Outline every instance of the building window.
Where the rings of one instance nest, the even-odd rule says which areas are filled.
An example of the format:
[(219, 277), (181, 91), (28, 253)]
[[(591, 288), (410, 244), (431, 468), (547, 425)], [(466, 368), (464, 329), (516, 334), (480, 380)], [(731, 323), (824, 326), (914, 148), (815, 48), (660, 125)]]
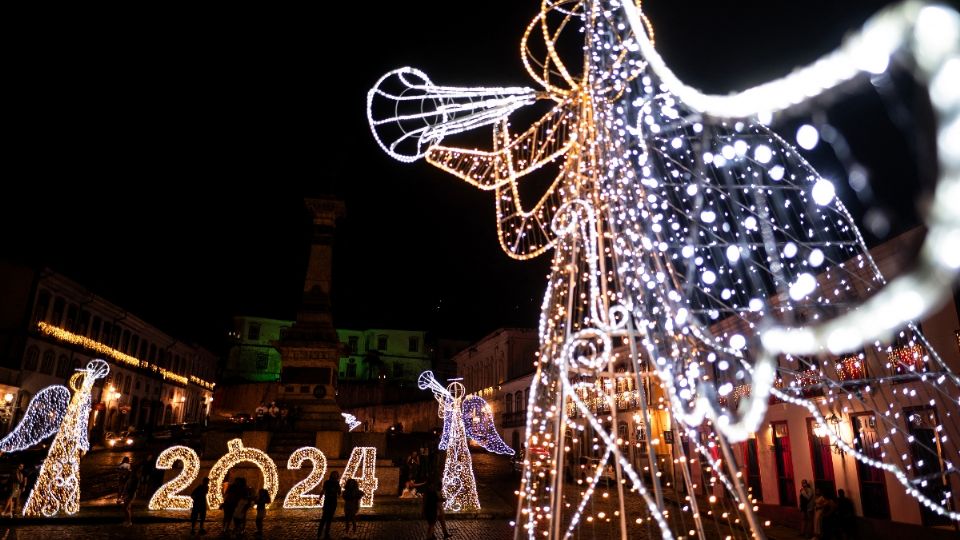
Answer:
[(261, 327), (260, 323), (250, 323), (248, 326), (247, 339), (252, 341), (256, 341), (260, 339)]
[(357, 366), (356, 362), (352, 359), (350, 359), (346, 367), (346, 378), (355, 378), (357, 375)]
[(90, 320), (90, 313), (85, 310), (81, 310), (75, 333), (82, 335), (86, 335), (88, 327)]
[(65, 300), (61, 297), (57, 297), (54, 302), (50, 322), (54, 326), (60, 326), (65, 308)]
[(522, 394), (521, 392), (517, 392), (515, 398), (515, 410), (518, 412), (525, 410), (524, 403), (522, 398)]
[(101, 320), (98, 316), (94, 316), (90, 329), (89, 337), (95, 341), (99, 339), (101, 328)]
[(267, 370), (268, 366), (269, 356), (267, 352), (256, 352), (256, 370), (261, 371)]
[(378, 336), (377, 337), (377, 350), (384, 351), (387, 349), (387, 336), (385, 335), (380, 335)]
[(530, 402), (529, 401), (530, 389), (528, 388), (524, 390), (524, 399), (523, 403), (524, 403), (523, 409), (525, 410), (526, 408), (526, 404)]
[(136, 390), (140, 390), (141, 386), (141, 380), (138, 378), (137, 378), (134, 383), (134, 389)]
[(140, 342), (139, 355), (139, 359), (143, 360), (147, 360), (148, 356), (148, 343), (145, 338)]
[(155, 362), (156, 360), (157, 353), (157, 349), (155, 344), (151, 343), (149, 349), (149, 361), (151, 362)]
[(505, 411), (508, 415), (509, 414), (513, 412), (513, 394), (509, 392), (506, 396), (505, 401)]
[(404, 373), (403, 364), (402, 364), (398, 362), (393, 364), (393, 375), (395, 378), (399, 378), (403, 377)]
[(102, 329), (98, 341), (103, 344), (109, 346), (109, 341), (112, 330), (112, 324), (106, 320), (103, 321)]
[(302, 394), (306, 394), (310, 393), (310, 386), (308, 385), (304, 385), (300, 386), (300, 393)]
[(130, 353), (132, 356), (136, 356), (138, 352), (140, 340), (139, 342), (139, 336), (132, 333), (130, 343)]
[(408, 352), (419, 352), (419, 337), (409, 337), (408, 342)]
[(36, 346), (32, 346), (27, 349), (25, 356), (24, 365), (25, 370), (33, 371), (37, 370), (39, 355), (39, 351)]
[(42, 321), (45, 319), (48, 311), (51, 298), (49, 291), (41, 290), (38, 294), (34, 310), (33, 321), (34, 323)]
[(48, 350), (44, 353), (40, 368), (40, 372), (51, 375), (55, 374), (54, 373), (55, 354), (52, 350)]
[(348, 336), (348, 350), (349, 354), (355, 355), (358, 351), (358, 343), (359, 339), (358, 336)]
[(64, 379), (68, 378), (73, 364), (66, 355), (61, 355), (58, 360), (56, 371), (56, 376)]
[(131, 375), (127, 375), (124, 382), (123, 389), (123, 393), (128, 394), (130, 393), (131, 385), (132, 381), (132, 377)]
[(130, 338), (130, 334), (129, 330), (124, 329), (122, 335), (120, 345), (120, 350), (125, 353), (129, 353)]
[(121, 336), (121, 327), (118, 325), (114, 325), (112, 331), (110, 342), (110, 346), (116, 349), (119, 345)]
[(67, 309), (65, 322), (64, 327), (67, 330), (71, 332), (75, 332), (76, 328), (76, 324), (78, 320), (79, 315), (79, 311), (77, 306), (73, 304), (70, 304)]

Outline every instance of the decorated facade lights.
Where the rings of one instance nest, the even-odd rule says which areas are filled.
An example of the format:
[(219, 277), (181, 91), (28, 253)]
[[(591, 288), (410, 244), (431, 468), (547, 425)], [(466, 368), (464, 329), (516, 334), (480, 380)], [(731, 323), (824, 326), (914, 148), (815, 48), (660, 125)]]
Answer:
[(193, 375), (186, 377), (152, 363), (137, 358), (82, 335), (76, 334), (42, 321), (37, 323), (38, 330), (47, 335), (62, 342), (79, 346), (87, 349), (95, 353), (135, 368), (142, 368), (158, 374), (164, 379), (184, 385), (190, 382), (207, 389), (213, 389), (215, 383), (209, 382)]
[[(823, 350), (839, 354), (865, 349), (865, 360), (881, 357), (881, 341), (897, 328), (905, 342), (923, 344), (938, 375), (922, 375), (899, 391), (908, 399), (956, 412), (955, 393), (959, 382), (911, 321), (932, 310), (960, 267), (959, 250), (949, 248), (960, 236), (960, 219), (950, 206), (960, 190), (960, 151), (952, 134), (960, 108), (952, 68), (957, 62), (958, 40), (941, 38), (960, 35), (960, 19), (955, 12), (911, 3), (877, 18), (837, 54), (784, 79), (731, 98), (701, 95), (675, 78), (653, 48), (649, 25), (633, 2), (546, 0), (521, 40), (521, 54), (530, 76), (544, 89), (534, 97), (552, 101), (553, 107), (527, 130), (517, 134), (504, 118), (493, 124), (493, 144), (489, 152), (441, 145), (447, 114), (433, 97), (420, 98), (417, 118), (428, 126), (416, 134), (416, 151), (398, 157), (408, 162), (419, 156), (475, 186), (495, 193), (498, 239), (508, 255), (523, 260), (553, 248), (553, 261), (541, 312), (539, 358), (527, 410), (527, 447), (538, 458), (525, 460), (517, 518), (518, 536), (562, 538), (576, 527), (608, 521), (584, 515), (585, 501), (598, 499), (595, 490), (565, 485), (563, 470), (579, 456), (574, 440), (593, 433), (591, 452), (602, 451), (616, 468), (612, 528), (627, 537), (624, 491), (633, 490), (643, 498), (647, 522), (655, 524), (664, 538), (705, 534), (694, 500), (678, 512), (665, 507), (658, 463), (651, 458), (648, 484), (619, 446), (610, 428), (617, 425), (616, 398), (604, 382), (625, 364), (629, 377), (655, 374), (666, 400), (656, 403), (689, 438), (736, 505), (722, 512), (733, 536), (745, 522), (757, 537), (763, 533), (729, 446), (755, 433), (771, 399), (807, 408), (823, 423), (820, 407), (839, 405), (873, 411), (887, 430), (890, 449), (914, 443), (899, 414), (868, 383), (862, 392), (844, 392), (841, 377), (819, 363)], [(821, 177), (796, 149), (766, 127), (772, 114), (825, 91), (861, 72), (886, 73), (893, 49), (900, 49), (922, 64), (918, 77), (929, 86), (939, 118), (941, 171), (920, 270), (887, 285), (829, 179)], [(883, 461), (859, 454), (838, 439), (838, 447), (859, 461), (893, 473), (909, 493), (937, 513), (960, 520), (945, 498), (934, 499), (910, 485), (908, 452), (887, 452)], [(584, 37), (583, 74), (573, 75), (554, 46), (563, 30), (580, 27)], [(559, 168), (554, 180), (533, 204), (524, 204), (517, 184), (526, 174), (552, 164)], [(384, 77), (368, 95), (368, 118), (379, 142), (385, 125), (372, 110), (381, 98), (402, 105), (399, 95), (380, 90)], [(493, 116), (505, 114), (501, 94), (470, 88), (459, 93), (476, 92), (475, 110), (489, 97)], [(860, 307), (833, 318), (835, 298), (874, 294)], [(734, 412), (720, 405), (722, 393), (750, 385)], [(808, 355), (813, 359), (782, 369), (776, 360), (779, 355)], [(813, 147), (819, 138), (805, 128), (797, 137), (801, 148)], [(712, 430), (707, 444), (700, 444), (695, 428), (706, 422)], [(400, 143), (409, 140), (402, 124), (412, 118), (396, 115)], [(688, 493), (694, 491), (689, 466), (680, 466)], [(802, 397), (777, 389), (785, 377)], [(533, 40), (542, 41), (543, 57), (534, 58)], [(644, 429), (650, 429), (651, 411), (641, 409)], [(451, 133), (474, 126), (451, 122)], [(824, 397), (804, 395), (803, 388), (815, 388)], [(614, 346), (629, 346), (629, 354), (619, 356)], [(956, 413), (946, 427), (957, 433)], [(393, 144), (380, 143), (397, 158)], [(958, 473), (948, 461), (946, 474)], [(693, 530), (681, 525), (690, 517)]]
[(23, 418), (16, 428), (0, 441), (0, 452), (13, 452), (26, 449), (56, 433), (47, 455), (43, 462), (37, 479), (23, 507), (22, 514), (28, 517), (51, 517), (61, 512), (71, 515), (79, 511), (80, 492), (79, 463), (83, 455), (89, 450), (88, 423), (91, 407), (91, 390), (96, 380), (105, 377), (109, 372), (109, 366), (104, 360), (96, 359), (89, 362), (85, 368), (79, 370), (69, 379), (69, 388), (73, 390), (72, 398), (68, 388), (57, 385), (48, 387), (38, 392), (30, 402)]
[(431, 389), (439, 404), (438, 413), (444, 420), (439, 449), (447, 451), (442, 482), (443, 495), (447, 498), (444, 507), (446, 511), (476, 511), (480, 508), (468, 445), (468, 438), (472, 439), (491, 452), (513, 455), (514, 451), (505, 444), (496, 431), (491, 411), (485, 400), (475, 395), (467, 396), (464, 386), (457, 381), (451, 382), (445, 389), (435, 378), (431, 371), (425, 371), (419, 376), (418, 385), (421, 390)]

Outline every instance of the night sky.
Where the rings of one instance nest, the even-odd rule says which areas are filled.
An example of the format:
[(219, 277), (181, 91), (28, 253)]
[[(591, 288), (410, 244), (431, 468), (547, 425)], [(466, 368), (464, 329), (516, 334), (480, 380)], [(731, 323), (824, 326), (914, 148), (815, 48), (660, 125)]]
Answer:
[[(365, 120), (365, 92), (383, 72), (408, 64), (422, 69), (437, 83), (457, 85), (530, 85), (519, 58), (519, 38), (540, 2), (515, 0), (474, 2), (432, 1), (394, 2), (324, 2), (309, 8), (258, 5), (251, 9), (191, 6), (188, 11), (152, 11), (52, 16), (23, 21), (5, 86), (5, 189), (0, 198), (0, 258), (49, 265), (177, 337), (217, 348), (231, 314), (293, 318), (299, 303), (310, 233), (302, 197), (328, 193), (345, 199), (348, 216), (339, 223), (334, 257), (335, 323), (341, 327), (426, 329), (443, 336), (476, 339), (501, 326), (535, 327), (549, 259), (515, 262), (500, 251), (496, 238), (492, 197), (422, 163), (395, 163), (375, 146)], [(837, 46), (843, 35), (888, 2), (784, 1), (648, 1), (644, 4), (657, 30), (657, 46), (681, 78), (708, 91), (725, 92), (787, 73)], [(851, 129), (853, 150), (864, 163), (896, 147), (905, 163), (917, 158), (909, 142), (877, 133), (890, 127), (890, 109), (869, 89), (829, 119)], [(875, 166), (872, 196), (863, 204), (849, 188), (837, 187), (855, 212), (880, 208), (894, 232), (911, 222), (910, 208), (895, 205), (915, 189), (917, 170), (884, 164)], [(842, 173), (827, 158), (821, 171), (838, 176)], [(793, 124), (780, 129), (791, 140)]]

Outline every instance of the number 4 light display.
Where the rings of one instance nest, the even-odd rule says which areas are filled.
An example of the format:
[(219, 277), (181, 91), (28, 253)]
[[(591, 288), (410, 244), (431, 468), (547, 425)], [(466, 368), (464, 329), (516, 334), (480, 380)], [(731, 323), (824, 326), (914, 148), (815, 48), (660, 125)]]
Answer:
[[(401, 162), (422, 159), (495, 196), (499, 242), (510, 257), (525, 259), (554, 250), (540, 321), (540, 354), (528, 404), (527, 439), (515, 534), (532, 538), (567, 538), (586, 525), (626, 538), (637, 525), (658, 529), (651, 536), (704, 538), (709, 527), (720, 536), (745, 538), (764, 534), (730, 447), (756, 433), (771, 398), (804, 409), (821, 425), (831, 409), (873, 410), (884, 427), (883, 451), (868, 455), (837, 437), (830, 441), (864, 465), (885, 470), (929, 510), (960, 522), (949, 498), (917, 488), (909, 448), (917, 444), (902, 414), (892, 412), (878, 381), (860, 381), (860, 391), (850, 392), (839, 375), (824, 368), (831, 356), (870, 350), (871, 357), (885, 357), (893, 340), (905, 347), (923, 346), (922, 362), (937, 372), (936, 377), (913, 372), (905, 398), (949, 411), (936, 429), (947, 456), (957, 456), (958, 380), (912, 322), (932, 311), (946, 295), (960, 265), (960, 215), (951, 207), (960, 196), (960, 97), (957, 72), (960, 17), (946, 8), (908, 3), (879, 14), (841, 49), (808, 68), (729, 98), (705, 96), (684, 85), (668, 70), (653, 47), (653, 27), (637, 5), (616, 0), (546, 0), (520, 41), (524, 66), (540, 88), (439, 86), (413, 67), (385, 74), (368, 94), (368, 119), (377, 142)], [(767, 127), (812, 96), (841, 97), (837, 85), (889, 71), (893, 54), (912, 57), (916, 78), (929, 89), (938, 124), (939, 180), (918, 269), (887, 285), (831, 180), (823, 177), (787, 142)], [(618, 414), (624, 384), (638, 392), (648, 459), (644, 469), (624, 449)], [(698, 493), (692, 464), (699, 461), (728, 496), (680, 499), (675, 507), (665, 501), (675, 493)], [(443, 139), (480, 126), (493, 126), (492, 150), (443, 146)], [(552, 170), (555, 178), (540, 197), (525, 206), (518, 184), (531, 172)], [(552, 104), (547, 113), (522, 132), (514, 132), (507, 115), (538, 100)], [(566, 64), (556, 46), (559, 37), (582, 32), (584, 58)], [(652, 425), (676, 434), (666, 463), (654, 455)], [(462, 441), (459, 408), (450, 406), (450, 445)], [(446, 406), (459, 400), (457, 393), (423, 380)], [(809, 125), (797, 134), (804, 148), (816, 143), (817, 130)], [(811, 397), (810, 380), (831, 399)], [(600, 477), (613, 481), (601, 496)], [(943, 475), (960, 474), (950, 463)]]

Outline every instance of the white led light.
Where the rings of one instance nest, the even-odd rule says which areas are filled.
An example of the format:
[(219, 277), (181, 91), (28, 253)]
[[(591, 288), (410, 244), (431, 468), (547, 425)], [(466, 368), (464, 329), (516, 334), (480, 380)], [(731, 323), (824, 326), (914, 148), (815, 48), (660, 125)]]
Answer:
[(812, 197), (817, 204), (821, 206), (825, 206), (834, 200), (835, 190), (833, 183), (828, 180), (822, 178), (817, 180), (812, 189)]
[(813, 125), (805, 124), (798, 128), (796, 135), (796, 139), (799, 146), (807, 150), (811, 150), (816, 147), (819, 141), (819, 132)]

